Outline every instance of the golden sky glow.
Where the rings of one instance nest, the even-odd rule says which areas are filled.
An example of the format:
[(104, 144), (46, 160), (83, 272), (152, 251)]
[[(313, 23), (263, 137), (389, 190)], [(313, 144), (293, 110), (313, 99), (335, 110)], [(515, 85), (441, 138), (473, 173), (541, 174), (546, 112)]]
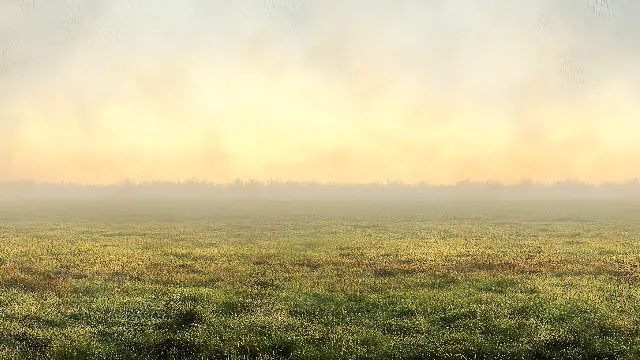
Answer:
[(33, 9), (0, 5), (0, 14), (16, 13), (0, 31), (13, 45), (4, 52), (15, 60), (0, 77), (0, 180), (71, 181), (83, 183), (113, 183), (129, 177), (137, 181), (197, 178), (220, 182), (238, 178), (264, 180), (274, 178), (342, 182), (376, 182), (388, 179), (412, 182), (450, 183), (465, 179), (517, 182), (524, 178), (547, 182), (572, 177), (590, 182), (621, 181), (638, 176), (640, 165), (639, 31), (633, 19), (640, 17), (640, 7), (611, 7), (598, 10), (587, 1), (555, 6), (545, 1), (504, 2), (496, 1), (477, 2), (375, 1), (272, 1), (204, 2), (104, 1), (68, 5), (37, 3)]

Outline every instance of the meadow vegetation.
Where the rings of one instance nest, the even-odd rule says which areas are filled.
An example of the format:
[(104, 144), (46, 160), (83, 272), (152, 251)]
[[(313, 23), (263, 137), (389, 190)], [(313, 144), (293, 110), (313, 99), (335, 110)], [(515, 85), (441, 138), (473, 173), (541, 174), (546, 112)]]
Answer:
[(428, 359), (640, 359), (640, 202), (632, 201), (291, 201), (185, 201), (171, 200), (29, 201), (7, 200), (0, 203), (0, 358), (17, 359)]

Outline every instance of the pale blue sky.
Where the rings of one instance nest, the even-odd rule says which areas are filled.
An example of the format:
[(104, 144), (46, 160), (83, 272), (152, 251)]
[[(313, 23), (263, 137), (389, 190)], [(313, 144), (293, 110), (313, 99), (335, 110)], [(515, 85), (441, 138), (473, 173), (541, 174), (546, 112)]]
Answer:
[[(97, 77), (111, 66), (111, 61), (123, 61), (136, 55), (166, 57), (189, 47), (200, 56), (212, 56), (217, 62), (232, 61), (259, 35), (270, 53), (315, 69), (340, 75), (352, 71), (353, 57), (361, 55), (362, 61), (397, 68), (401, 65), (406, 76), (424, 77), (426, 81), (460, 82), (467, 90), (488, 94), (494, 90), (503, 94), (512, 91), (523, 78), (530, 75), (534, 56), (546, 54), (538, 48), (546, 42), (562, 49), (560, 56), (575, 59), (583, 69), (584, 85), (615, 73), (629, 71), (628, 76), (637, 78), (628, 65), (639, 55), (640, 29), (637, 24), (640, 13), (639, 3), (630, 0), (518, 1), (376, 1), (356, 0), (347, 2), (329, 1), (246, 0), (232, 1), (176, 1), (130, 0), (57, 1), (21, 0), (25, 3), (33, 2), (33, 10), (25, 10), (5, 0), (1, 6), (6, 9), (0, 34), (5, 43), (16, 43), (14, 51), (31, 62), (23, 66), (25, 75), (55, 74), (70, 56), (88, 52), (83, 62), (97, 68), (91, 76)], [(520, 66), (513, 69), (517, 74), (496, 72), (495, 58), (507, 56)], [(541, 40), (545, 30), (552, 36)], [(600, 19), (595, 14), (600, 7)]]

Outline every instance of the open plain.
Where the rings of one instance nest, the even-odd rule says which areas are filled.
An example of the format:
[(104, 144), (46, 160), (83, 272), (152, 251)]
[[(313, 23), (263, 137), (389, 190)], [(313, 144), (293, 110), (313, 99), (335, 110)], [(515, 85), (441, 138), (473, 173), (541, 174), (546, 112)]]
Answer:
[(589, 359), (640, 358), (640, 202), (623, 201), (422, 201), (7, 201), (0, 203), (0, 357), (31, 359), (153, 359), (158, 358), (231, 359)]

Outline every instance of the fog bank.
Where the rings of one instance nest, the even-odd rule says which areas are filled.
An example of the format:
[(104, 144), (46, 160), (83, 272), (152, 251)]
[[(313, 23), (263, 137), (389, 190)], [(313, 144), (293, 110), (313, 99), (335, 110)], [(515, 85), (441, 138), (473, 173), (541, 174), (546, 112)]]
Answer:
[(239, 178), (266, 181), (273, 178), (338, 183), (364, 183), (395, 181), (453, 184), (464, 179), (514, 184), (525, 178), (544, 183), (573, 177), (587, 182), (624, 181), (637, 176), (640, 165), (640, 68), (640, 3), (633, 1), (568, 0), (559, 2), (539, 0), (382, 1), (188, 0), (183, 1), (119, 0), (61, 1), (0, 1), (0, 181), (73, 182), (85, 184), (110, 184), (127, 177), (137, 182), (196, 178), (219, 183)]

